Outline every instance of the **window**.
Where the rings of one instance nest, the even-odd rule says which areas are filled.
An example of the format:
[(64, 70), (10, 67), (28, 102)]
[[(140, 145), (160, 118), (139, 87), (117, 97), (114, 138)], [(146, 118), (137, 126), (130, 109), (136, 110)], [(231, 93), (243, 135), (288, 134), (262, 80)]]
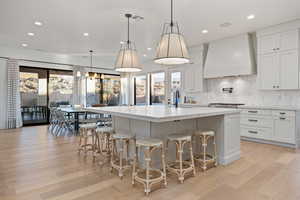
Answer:
[(151, 76), (151, 92), (150, 103), (153, 104), (160, 104), (164, 103), (165, 99), (165, 73), (163, 72), (159, 72), (157, 73), (152, 73)]
[(120, 76), (118, 75), (98, 74), (96, 78), (87, 78), (87, 92), (86, 96), (87, 106), (90, 106), (102, 104), (110, 106), (119, 105), (120, 101), (120, 97), (121, 83)]
[(137, 76), (136, 75), (134, 84), (135, 100), (135, 104), (138, 105), (145, 105), (147, 102), (147, 87), (147, 80), (146, 75), (140, 75), (142, 76)]

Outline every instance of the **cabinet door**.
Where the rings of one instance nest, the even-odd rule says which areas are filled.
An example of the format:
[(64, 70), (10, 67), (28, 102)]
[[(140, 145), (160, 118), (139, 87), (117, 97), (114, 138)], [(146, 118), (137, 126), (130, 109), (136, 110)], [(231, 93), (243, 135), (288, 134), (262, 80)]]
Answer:
[(298, 55), (298, 51), (296, 50), (291, 50), (293, 51), (280, 52), (278, 53), (280, 69), (280, 89), (298, 89), (299, 87), (299, 70)]
[(295, 144), (295, 118), (293, 117), (290, 118), (286, 117), (275, 117), (274, 122), (274, 133), (273, 140), (286, 143), (290, 143)]
[(269, 54), (265, 54), (259, 55), (259, 61), (258, 70), (260, 89), (270, 90), (274, 90), (279, 88), (279, 72), (278, 57), (276, 53), (273, 53)]
[(298, 49), (299, 41), (299, 35), (298, 30), (291, 30), (293, 31), (288, 31), (280, 33), (279, 36), (279, 44), (276, 50), (278, 50), (282, 51)]
[(184, 70), (184, 91), (187, 92), (192, 92), (194, 87), (194, 76), (193, 67), (188, 65), (187, 65), (185, 69)]
[(270, 53), (276, 51), (276, 47), (277, 49), (279, 45), (278, 43), (279, 39), (279, 34), (269, 34), (271, 35), (266, 35), (259, 38), (259, 49), (258, 49), (260, 54)]

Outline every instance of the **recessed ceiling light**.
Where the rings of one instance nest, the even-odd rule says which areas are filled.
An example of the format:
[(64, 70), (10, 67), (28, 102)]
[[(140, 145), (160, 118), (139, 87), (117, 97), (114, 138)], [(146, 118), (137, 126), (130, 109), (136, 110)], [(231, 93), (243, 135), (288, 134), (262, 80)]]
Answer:
[(208, 33), (208, 30), (204, 29), (205, 30), (202, 30), (203, 35), (204, 34)]
[(152, 50), (152, 48), (148, 47), (150, 48), (147, 48), (148, 51)]
[(147, 55), (145, 54), (142, 55), (145, 57), (147, 57)]
[(29, 45), (25, 43), (22, 44), (23, 47), (27, 47)]
[(253, 14), (249, 15), (248, 14), (247, 19), (250, 20), (255, 18), (255, 15)]
[(124, 44), (124, 42), (122, 41), (120, 41), (120, 44)]
[(221, 27), (225, 28), (231, 26), (233, 24), (229, 22), (225, 22), (225, 23), (220, 24), (220, 28)]
[(39, 21), (35, 21), (34, 24), (37, 26), (42, 26), (43, 24), (43, 23)]
[(87, 33), (83, 33), (83, 35), (87, 37), (88, 35), (89, 37), (89, 33), (85, 32)]
[(31, 32), (27, 33), (28, 36), (34, 36), (35, 34)]

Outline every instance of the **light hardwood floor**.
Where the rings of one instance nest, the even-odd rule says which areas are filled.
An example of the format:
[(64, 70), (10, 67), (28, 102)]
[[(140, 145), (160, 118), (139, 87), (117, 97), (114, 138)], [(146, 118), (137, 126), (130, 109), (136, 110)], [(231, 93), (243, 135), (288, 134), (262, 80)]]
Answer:
[(121, 181), (116, 175), (108, 173), (110, 168), (93, 163), (90, 156), (85, 159), (77, 154), (76, 148), (77, 142), (75, 137), (66, 137), (56, 138), (47, 132), (47, 126), (38, 126), (12, 130), (0, 130), (0, 200), (99, 200), (121, 200), (150, 199), (165, 200), (169, 199), (206, 200), (300, 200), (300, 152), (291, 149), (268, 145), (246, 142), (242, 142), (242, 158), (227, 167), (221, 166), (211, 169), (204, 173), (198, 171), (196, 177), (187, 179), (184, 184), (178, 184), (176, 177), (168, 178), (168, 184), (167, 188), (155, 191), (145, 198), (142, 187), (138, 186), (133, 188), (128, 174)]

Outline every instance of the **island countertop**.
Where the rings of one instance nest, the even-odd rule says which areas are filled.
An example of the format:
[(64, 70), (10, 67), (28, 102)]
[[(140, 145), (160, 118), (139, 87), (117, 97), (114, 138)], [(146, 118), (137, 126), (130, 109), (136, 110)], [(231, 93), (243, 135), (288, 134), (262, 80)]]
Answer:
[(84, 109), (91, 112), (98, 113), (109, 114), (115, 116), (147, 121), (156, 122), (164, 122), (178, 120), (190, 119), (228, 114), (233, 114), (241, 112), (239, 109), (220, 108), (204, 107), (195, 107), (191, 108), (181, 107), (176, 108), (174, 107), (160, 106), (154, 105), (156, 106), (120, 106), (98, 107), (89, 107)]

